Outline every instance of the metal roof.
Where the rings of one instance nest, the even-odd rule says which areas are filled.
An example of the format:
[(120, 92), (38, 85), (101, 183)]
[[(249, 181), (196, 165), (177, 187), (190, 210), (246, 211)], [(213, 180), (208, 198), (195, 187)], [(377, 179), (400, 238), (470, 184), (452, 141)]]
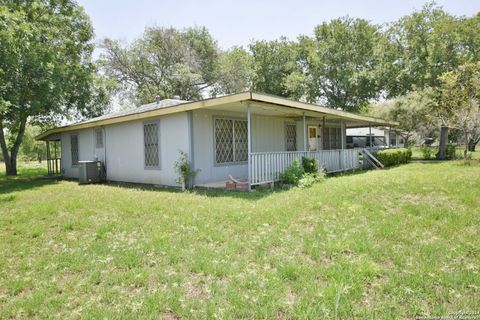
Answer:
[(175, 106), (181, 104), (191, 102), (186, 100), (172, 99), (165, 99), (153, 103), (145, 104), (135, 108), (126, 110), (109, 113), (101, 116), (89, 119), (72, 124), (71, 125), (91, 123), (91, 122), (95, 122), (103, 120), (111, 119), (135, 114), (139, 114), (155, 110)]
[(65, 126), (54, 128), (46, 131), (36, 137), (37, 140), (45, 140), (50, 136), (62, 132), (71, 131), (129, 121), (145, 119), (176, 113), (236, 103), (249, 101), (281, 106), (300, 110), (313, 112), (320, 115), (327, 115), (354, 121), (364, 126), (370, 124), (376, 126), (398, 126), (399, 122), (385, 120), (361, 115), (308, 103), (296, 101), (281, 97), (271, 95), (252, 92), (243, 92), (240, 93), (197, 101), (188, 101), (173, 99), (167, 99), (157, 102), (144, 105), (134, 109), (112, 113)]

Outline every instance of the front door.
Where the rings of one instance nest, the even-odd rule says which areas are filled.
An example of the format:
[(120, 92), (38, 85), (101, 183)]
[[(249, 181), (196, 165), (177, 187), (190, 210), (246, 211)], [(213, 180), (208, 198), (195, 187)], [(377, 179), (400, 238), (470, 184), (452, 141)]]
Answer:
[(315, 126), (309, 126), (308, 129), (308, 137), (309, 151), (317, 151), (317, 127)]

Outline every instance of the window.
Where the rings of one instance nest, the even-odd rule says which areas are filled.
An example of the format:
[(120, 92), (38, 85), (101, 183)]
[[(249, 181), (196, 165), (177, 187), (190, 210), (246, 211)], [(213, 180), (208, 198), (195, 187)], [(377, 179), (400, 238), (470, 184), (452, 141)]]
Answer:
[(341, 138), (342, 140), (341, 128), (337, 127), (325, 127), (324, 130), (323, 145), (325, 150), (328, 150), (341, 149), (342, 145)]
[(219, 164), (241, 162), (247, 161), (248, 157), (248, 134), (247, 121), (243, 120), (229, 119), (218, 118), (214, 120), (215, 157), (215, 162)]
[(70, 136), (71, 157), (71, 159), (72, 166), (78, 165), (79, 158), (78, 139), (78, 135), (76, 134)]
[(103, 140), (103, 130), (101, 129), (96, 129), (95, 132), (96, 144), (96, 148), (102, 148), (104, 147)]
[(148, 123), (144, 123), (144, 163), (145, 167), (150, 168), (157, 168), (160, 166), (159, 147), (159, 122), (150, 122)]
[(325, 127), (324, 130), (323, 143), (323, 147), (326, 151), (327, 150), (331, 149), (330, 140), (330, 132), (328, 127)]
[(296, 134), (296, 124), (292, 124), (288, 123), (285, 127), (285, 139), (286, 151), (297, 151)]
[(332, 149), (340, 149), (341, 147), (341, 128), (337, 128), (331, 128), (332, 132), (333, 132), (332, 137)]

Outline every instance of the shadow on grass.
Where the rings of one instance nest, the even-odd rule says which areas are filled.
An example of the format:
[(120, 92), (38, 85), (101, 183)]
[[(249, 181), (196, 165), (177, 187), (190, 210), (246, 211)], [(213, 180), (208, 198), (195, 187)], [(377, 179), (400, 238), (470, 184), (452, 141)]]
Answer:
[[(275, 188), (271, 189), (267, 188), (263, 189), (256, 189), (252, 192), (246, 192), (238, 190), (232, 190), (201, 188), (195, 188), (190, 190), (186, 191), (188, 193), (201, 196), (212, 197), (229, 197), (238, 199), (257, 200), (275, 193), (288, 191), (288, 189)], [(105, 185), (144, 191), (162, 192), (183, 194), (184, 192), (179, 188), (167, 186), (157, 186), (145, 184), (121, 182), (108, 182), (103, 184)]]
[[(215, 198), (222, 197), (228, 197), (238, 199), (242, 199), (255, 201), (272, 195), (289, 191), (289, 188), (283, 188), (279, 186), (276, 186), (272, 189), (266, 186), (265, 187), (255, 188), (252, 193), (238, 190), (231, 190), (207, 188), (195, 188), (186, 192), (191, 194)], [(179, 193), (179, 194), (183, 193), (179, 188), (164, 186), (156, 186), (145, 184), (118, 182), (109, 182), (104, 184), (107, 185), (130, 189), (149, 191), (160, 192)], [(327, 175), (327, 179), (337, 178), (345, 176), (364, 174), (370, 170), (357, 170), (353, 171), (333, 173)], [(304, 189), (308, 191), (308, 187)]]
[[(51, 185), (57, 183), (57, 179), (46, 178), (46, 170), (42, 168), (18, 168), (18, 176), (7, 176), (3, 173), (0, 174), (0, 195), (4, 195), (9, 193), (23, 191), (31, 189), (39, 188), (47, 185)], [(15, 196), (9, 196), (7, 197), (2, 197), (0, 201), (5, 202), (13, 201)]]

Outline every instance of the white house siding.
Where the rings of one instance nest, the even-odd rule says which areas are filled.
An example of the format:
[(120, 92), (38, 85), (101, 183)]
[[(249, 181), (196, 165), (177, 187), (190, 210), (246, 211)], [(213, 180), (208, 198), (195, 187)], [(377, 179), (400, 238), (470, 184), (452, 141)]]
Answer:
[(187, 114), (186, 112), (176, 114), (149, 120), (150, 121), (158, 120), (160, 127), (160, 169), (155, 169), (145, 168), (144, 163), (143, 127), (144, 121), (135, 121), (108, 126), (105, 128), (107, 157), (106, 163), (108, 180), (161, 185), (178, 186), (175, 181), (178, 176), (174, 169), (174, 162), (178, 160), (179, 156), (179, 150), (189, 152), (189, 128)]
[(78, 134), (79, 148), (79, 160), (97, 160), (104, 161), (107, 169), (107, 180), (176, 186), (178, 185), (175, 181), (177, 177), (173, 167), (174, 163), (179, 157), (179, 149), (189, 152), (189, 128), (186, 112), (154, 119), (160, 123), (160, 169), (148, 169), (144, 167), (143, 121), (135, 121), (102, 127), (104, 148), (96, 148), (96, 128), (80, 130), (61, 134), (62, 156), (62, 166), (64, 170), (64, 176), (68, 178), (78, 178), (78, 166), (72, 166), (71, 161), (70, 136), (74, 134)]
[(216, 165), (214, 159), (214, 136), (213, 121), (214, 117), (229, 117), (246, 119), (246, 114), (239, 113), (200, 109), (192, 112), (193, 128), (193, 164), (195, 169), (201, 169), (194, 179), (194, 184), (201, 184), (216, 181), (227, 180), (229, 174), (235, 177), (247, 177), (248, 173), (248, 167), (247, 163), (227, 165)]
[(78, 141), (79, 161), (86, 160), (93, 160), (94, 147), (93, 134), (93, 129), (85, 129), (72, 132), (64, 133), (61, 134), (62, 160), (62, 167), (65, 177), (70, 178), (78, 178), (78, 166), (73, 166), (71, 156), (71, 148), (70, 139), (71, 135), (78, 135)]

